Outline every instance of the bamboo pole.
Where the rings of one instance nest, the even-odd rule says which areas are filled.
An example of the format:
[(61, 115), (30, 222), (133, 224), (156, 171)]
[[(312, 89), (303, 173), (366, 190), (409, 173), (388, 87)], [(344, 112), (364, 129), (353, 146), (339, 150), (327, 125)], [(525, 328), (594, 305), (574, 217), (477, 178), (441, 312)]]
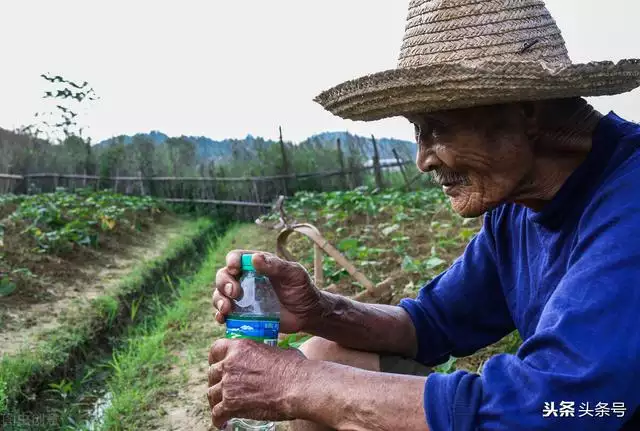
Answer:
[(200, 199), (192, 199), (172, 198), (167, 198), (162, 200), (175, 203), (200, 203), (213, 204), (234, 206), (243, 207), (253, 207), (268, 208), (272, 208), (273, 204), (255, 202), (241, 201), (222, 200)]
[(279, 141), (282, 157), (283, 168), (282, 166), (284, 176), (283, 181), (283, 187), (285, 195), (289, 195), (288, 185), (287, 178), (289, 175), (289, 162), (287, 156), (285, 144), (283, 140), (282, 132), (282, 128), (283, 127), (279, 126)]
[(143, 179), (141, 170), (140, 172), (139, 170), (139, 177), (141, 193), (142, 196), (145, 196), (145, 191)]
[(374, 153), (373, 158), (373, 162), (375, 178), (376, 186), (379, 189), (383, 189), (384, 185), (382, 175), (379, 154), (376, 140), (374, 136), (371, 135)]
[(410, 191), (410, 184), (402, 163), (401, 162), (400, 158), (395, 148), (393, 148), (392, 151), (397, 162), (405, 183), (406, 191)]
[(341, 173), (342, 171), (341, 180), (341, 184), (343, 189), (347, 189), (349, 187), (349, 183), (347, 175), (345, 172), (344, 157), (343, 152), (341, 146), (341, 141), (338, 137), (337, 142), (338, 162), (339, 162)]

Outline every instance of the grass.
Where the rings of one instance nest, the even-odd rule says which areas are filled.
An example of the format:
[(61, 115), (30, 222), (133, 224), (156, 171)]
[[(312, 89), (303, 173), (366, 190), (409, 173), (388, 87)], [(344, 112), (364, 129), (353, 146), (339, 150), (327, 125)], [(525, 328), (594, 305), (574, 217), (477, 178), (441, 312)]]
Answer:
[[(105, 412), (103, 429), (114, 430), (126, 430), (143, 429), (166, 414), (158, 406), (172, 394), (180, 382), (184, 384), (188, 378), (185, 369), (196, 364), (206, 364), (206, 351), (212, 341), (223, 334), (224, 328), (214, 323), (210, 301), (216, 268), (223, 266), (227, 252), (235, 248), (273, 249), (273, 244), (267, 244), (264, 232), (251, 225), (234, 226), (215, 244), (210, 246), (201, 269), (189, 280), (181, 280), (176, 290), (178, 297), (171, 305), (159, 308), (157, 316), (151, 324), (140, 327), (133, 333), (125, 347), (115, 352), (111, 362), (112, 376), (106, 383), (112, 396), (111, 406)], [(206, 406), (203, 377), (201, 391), (196, 396), (202, 399), (202, 406)], [(170, 372), (177, 367), (183, 372)], [(202, 370), (201, 375), (206, 377), (206, 371)], [(206, 408), (201, 412), (206, 415)]]
[(187, 259), (197, 262), (201, 242), (219, 228), (214, 222), (204, 219), (198, 219), (184, 222), (179, 237), (171, 242), (159, 258), (149, 261), (137, 267), (121, 281), (118, 287), (108, 294), (94, 298), (88, 307), (70, 312), (59, 327), (43, 334), (41, 342), (12, 356), (5, 355), (0, 362), (0, 415), (17, 411), (24, 407), (27, 411), (35, 407), (34, 402), (45, 381), (54, 381), (73, 374), (76, 365), (82, 362), (96, 348), (109, 343), (112, 335), (117, 333), (118, 329), (131, 323), (132, 302), (157, 288), (164, 275), (179, 269), (180, 263)]

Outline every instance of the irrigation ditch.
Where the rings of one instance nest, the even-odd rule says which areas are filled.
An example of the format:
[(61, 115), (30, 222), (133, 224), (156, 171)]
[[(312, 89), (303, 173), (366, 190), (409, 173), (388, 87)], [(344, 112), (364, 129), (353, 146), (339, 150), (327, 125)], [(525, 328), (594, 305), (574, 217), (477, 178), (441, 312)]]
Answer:
[(146, 262), (123, 279), (115, 291), (92, 300), (88, 307), (70, 312), (61, 326), (47, 334), (42, 343), (9, 356), (4, 356), (0, 362), (0, 429), (6, 430), (97, 429), (101, 428), (101, 416), (111, 400), (104, 384), (113, 372), (115, 350), (123, 346), (130, 334), (152, 324), (154, 317), (178, 298), (177, 283), (189, 279), (201, 265), (209, 250), (228, 226), (223, 221), (202, 218), (192, 220), (182, 236), (169, 244), (160, 257)]

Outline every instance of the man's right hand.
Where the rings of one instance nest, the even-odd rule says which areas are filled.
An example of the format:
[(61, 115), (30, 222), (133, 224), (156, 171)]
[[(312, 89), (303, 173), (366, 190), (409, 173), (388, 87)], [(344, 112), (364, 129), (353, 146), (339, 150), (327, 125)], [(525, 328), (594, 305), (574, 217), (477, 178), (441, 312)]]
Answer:
[(300, 264), (283, 260), (270, 253), (252, 251), (234, 250), (227, 255), (225, 268), (218, 269), (213, 296), (213, 306), (217, 311), (215, 318), (221, 324), (225, 322), (226, 317), (232, 310), (232, 300), (242, 295), (239, 280), (241, 273), (241, 254), (254, 254), (252, 262), (256, 272), (269, 278), (280, 301), (280, 331), (284, 333), (292, 333), (303, 331), (322, 315), (322, 294), (314, 285), (307, 271)]

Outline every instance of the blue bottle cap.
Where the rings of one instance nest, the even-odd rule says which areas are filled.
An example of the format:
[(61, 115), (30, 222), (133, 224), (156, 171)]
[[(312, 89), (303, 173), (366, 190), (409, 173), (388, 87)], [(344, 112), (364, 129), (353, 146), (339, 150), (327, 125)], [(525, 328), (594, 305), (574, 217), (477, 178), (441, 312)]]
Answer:
[(241, 257), (241, 269), (244, 271), (255, 271), (255, 268), (253, 267), (252, 260), (253, 254), (243, 254)]

